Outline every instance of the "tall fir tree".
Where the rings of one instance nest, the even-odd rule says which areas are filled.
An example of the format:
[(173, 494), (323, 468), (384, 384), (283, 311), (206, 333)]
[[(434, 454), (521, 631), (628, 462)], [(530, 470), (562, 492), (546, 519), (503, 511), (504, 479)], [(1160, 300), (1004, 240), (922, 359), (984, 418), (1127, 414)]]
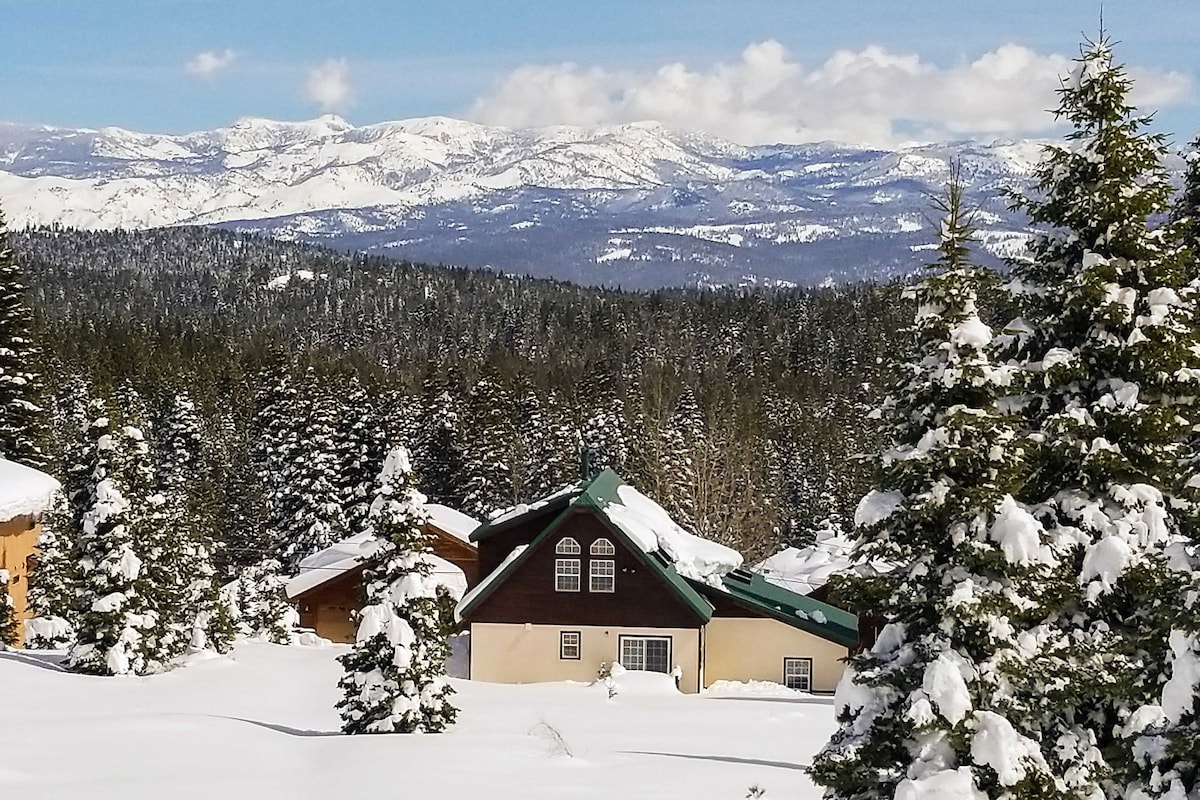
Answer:
[(79, 547), (81, 577), (76, 597), (78, 619), (76, 637), (69, 651), (68, 666), (72, 671), (101, 675), (114, 675), (145, 671), (140, 642), (147, 615), (147, 593), (142, 561), (136, 553), (130, 501), (127, 497), (124, 476), (127, 470), (132, 442), (114, 426), (101, 401), (95, 401), (90, 408), (93, 420), (88, 431), (91, 445), (89, 480), (81, 505), (84, 509)]
[(708, 438), (705, 425), (693, 392), (686, 388), (681, 394), (661, 433), (664, 485), (660, 496), (664, 506), (684, 527), (694, 531), (700, 529), (701, 502), (700, 460), (707, 456)]
[(462, 510), (469, 515), (485, 518), (493, 510), (510, 506), (515, 502), (511, 462), (516, 450), (517, 432), (514, 425), (512, 399), (494, 374), (486, 374), (471, 388), (467, 402), (468, 423), (464, 440), (463, 474), (465, 479), (465, 493)]
[(1193, 254), (1200, 253), (1200, 134), (1190, 144), (1184, 155), (1186, 164), (1182, 189), (1172, 208), (1172, 218), (1182, 229), (1183, 243), (1193, 249)]
[(825, 797), (859, 800), (906, 797), (1005, 798), (1051, 798), (1063, 796), (1028, 720), (1032, 694), (1020, 690), (1026, 655), (1017, 644), (1017, 633), (1035, 623), (1028, 616), (1030, 586), (1036, 587), (1054, 559), (1034, 518), (1011, 497), (1023, 479), (1024, 451), (1019, 433), (1000, 407), (1012, 370), (993, 364), (988, 353), (993, 334), (977, 314), (978, 287), (991, 276), (971, 264), (967, 244), (972, 232), (959, 171), (954, 169), (945, 197), (937, 203), (943, 214), (936, 263), (912, 292), (917, 305), (914, 360), (902, 365), (893, 391), (882, 407), (893, 446), (880, 455), (881, 484), (864, 498), (857, 512), (857, 555), (861, 560), (895, 564), (895, 570), (876, 577), (850, 576), (840, 588), (859, 608), (880, 616), (885, 624), (873, 647), (852, 657), (838, 692), (838, 731), (814, 762), (811, 775), (826, 788)]
[(426, 387), (426, 403), (418, 450), (421, 466), (421, 485), (430, 501), (461, 509), (466, 498), (463, 491), (464, 457), (462, 426), (457, 404), (448, 390), (435, 382)]
[(43, 450), (48, 433), (40, 380), (37, 368), (39, 353), (33, 339), (33, 321), (22, 267), (10, 243), (4, 220), (0, 213), (0, 456), (36, 468), (46, 467), (47, 458)]
[(1196, 491), (1188, 488), (1187, 441), (1197, 418), (1198, 352), (1195, 270), (1176, 225), (1150, 226), (1167, 214), (1171, 190), (1163, 165), (1164, 141), (1128, 101), (1133, 82), (1114, 59), (1110, 42), (1103, 35), (1083, 48), (1075, 69), (1061, 88), (1057, 117), (1072, 127), (1065, 146), (1050, 146), (1036, 170), (1037, 195), (1020, 201), (1035, 224), (1051, 230), (1032, 241), (1029, 260), (1015, 265), (1014, 276), (1026, 319), (1013, 325), (1023, 367), (1028, 376), (1024, 410), (1034, 429), (1031, 474), (1019, 498), (1034, 506), (1061, 564), (1046, 593), (1042, 623), (1027, 634), (1040, 652), (1029, 674), (1048, 689), (1036, 719), (1048, 762), (1075, 797), (1126, 796), (1145, 790), (1173, 797), (1174, 781), (1143, 773), (1148, 756), (1136, 743), (1153, 719), (1145, 709), (1157, 708), (1171, 656), (1168, 644), (1187, 574), (1170, 568), (1167, 552), (1178, 543)]
[(389, 453), (379, 476), (370, 519), (376, 546), (363, 576), (367, 603), (360, 613), (354, 650), (338, 658), (346, 672), (338, 684), (344, 698), (337, 704), (345, 733), (438, 733), (454, 722), (457, 711), (448, 700), (453, 691), (444, 675), (449, 652), (440, 621), (437, 583), (432, 576), (433, 563), (426, 558), (432, 547), (432, 536), (426, 531), (425, 497), (416, 490), (407, 450), (398, 447)]

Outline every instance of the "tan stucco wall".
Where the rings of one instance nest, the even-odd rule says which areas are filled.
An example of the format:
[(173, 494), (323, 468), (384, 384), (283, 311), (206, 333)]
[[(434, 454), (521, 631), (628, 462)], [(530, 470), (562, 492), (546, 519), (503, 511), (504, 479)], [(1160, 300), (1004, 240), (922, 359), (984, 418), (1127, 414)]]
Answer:
[[(503, 683), (528, 683), (570, 680), (585, 682), (596, 680), (600, 665), (618, 660), (618, 636), (623, 635), (668, 636), (672, 638), (672, 662), (683, 670), (680, 687), (684, 692), (698, 692), (700, 685), (700, 653), (701, 631), (697, 629), (538, 625), (487, 623), (471, 623), (470, 676), (472, 680)], [(581, 658), (577, 660), (561, 660), (559, 647), (561, 631), (577, 631), (581, 633)]]
[(845, 666), (840, 660), (848, 655), (847, 648), (769, 618), (713, 618), (706, 627), (706, 660), (704, 674), (705, 688), (718, 680), (759, 680), (783, 683), (783, 661), (785, 657), (813, 658), (813, 692), (834, 692)]
[(28, 587), (27, 560), (34, 552), (41, 527), (28, 517), (20, 517), (12, 520), (0, 522), (0, 569), (6, 569), (10, 574), (10, 581), (8, 591), (13, 600), (16, 614), (19, 646), (23, 640), (24, 620), (28, 618), (26, 603)]

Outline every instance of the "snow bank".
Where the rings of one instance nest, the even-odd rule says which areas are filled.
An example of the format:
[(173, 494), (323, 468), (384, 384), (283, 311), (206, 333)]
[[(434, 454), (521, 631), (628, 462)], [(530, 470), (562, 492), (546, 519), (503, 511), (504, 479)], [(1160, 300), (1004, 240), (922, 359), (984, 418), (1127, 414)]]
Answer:
[(789, 688), (781, 684), (769, 681), (752, 680), (744, 682), (740, 681), (718, 680), (704, 690), (703, 694), (712, 697), (738, 697), (785, 698), (814, 697), (809, 693)]
[(54, 495), (61, 489), (60, 485), (56, 479), (40, 471), (0, 457), (0, 521), (6, 521), (17, 517), (41, 515), (52, 505)]
[(677, 573), (684, 577), (720, 588), (723, 575), (742, 565), (743, 559), (739, 553), (725, 546), (702, 538), (681, 528), (662, 507), (630, 486), (624, 485), (616, 489), (620, 502), (608, 504), (604, 510), (609, 519), (646, 553), (661, 551), (672, 562)]

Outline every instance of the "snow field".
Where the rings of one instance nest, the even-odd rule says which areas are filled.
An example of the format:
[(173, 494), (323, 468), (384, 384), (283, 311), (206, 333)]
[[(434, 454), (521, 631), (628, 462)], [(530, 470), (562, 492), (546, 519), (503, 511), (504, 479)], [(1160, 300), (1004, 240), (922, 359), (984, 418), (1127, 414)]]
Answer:
[(200, 659), (166, 674), (144, 677), (97, 678), (56, 671), (52, 653), (0, 653), (0, 685), (8, 690), (0, 728), (0, 797), (148, 800), (227, 797), (266, 800), (309, 798), (427, 798), (431, 800), (611, 798), (742, 798), (753, 784), (766, 790), (765, 798), (819, 798), (803, 769), (834, 730), (832, 700), (801, 695), (713, 697), (677, 694), (667, 678), (635, 673), (617, 677), (617, 696), (610, 700), (605, 686), (564, 683), (515, 686), (453, 680), (460, 721), (444, 735), (342, 736), (335, 706), (341, 669), (335, 659), (347, 646), (289, 647), (242, 640), (231, 656)]

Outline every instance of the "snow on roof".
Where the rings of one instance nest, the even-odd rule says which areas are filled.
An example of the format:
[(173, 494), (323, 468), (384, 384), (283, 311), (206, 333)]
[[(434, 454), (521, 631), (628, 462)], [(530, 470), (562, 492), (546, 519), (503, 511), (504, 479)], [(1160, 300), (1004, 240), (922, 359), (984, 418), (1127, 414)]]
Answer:
[(428, 503), (424, 508), (429, 517), (431, 523), (440, 530), (445, 532), (466, 543), (475, 546), (470, 540), (470, 534), (480, 525), (479, 521), (459, 511), (440, 504)]
[(0, 457), (0, 521), (7, 521), (18, 517), (40, 515), (52, 505), (54, 495), (61, 489), (59, 482), (51, 476), (32, 468)]
[(806, 595), (824, 585), (832, 576), (853, 571), (859, 574), (880, 574), (891, 569), (888, 565), (876, 563), (855, 565), (852, 559), (853, 542), (841, 531), (832, 527), (818, 532), (814, 543), (803, 548), (789, 547), (755, 565), (752, 570), (763, 575), (766, 580), (783, 588)]
[(455, 621), (462, 621), (462, 611), (474, 602), (477, 597), (486, 592), (495, 580), (505, 571), (507, 567), (524, 553), (529, 545), (517, 545), (508, 555), (500, 565), (485, 577), (482, 581), (463, 596), (455, 608)]
[(743, 558), (737, 551), (689, 532), (678, 525), (661, 506), (629, 485), (620, 485), (616, 491), (617, 501), (610, 500), (602, 509), (612, 522), (646, 553), (660, 551), (672, 563), (679, 576), (718, 587), (722, 576), (742, 565)]
[(577, 482), (563, 487), (531, 504), (519, 503), (513, 506), (494, 510), (489, 516), (487, 526), (492, 527), (500, 526), (509, 521), (524, 516), (533, 511), (539, 510), (549, 505), (554, 501), (569, 495), (582, 493), (586, 486), (586, 482)]
[[(298, 574), (289, 580), (286, 586), (287, 596), (291, 599), (340, 576), (356, 568), (375, 553), (380, 545), (369, 530), (341, 541), (300, 561)], [(458, 566), (431, 553), (426, 553), (423, 558), (434, 566), (432, 575), (437, 585), (445, 587), (454, 597), (461, 597), (467, 588), (466, 576)]]

